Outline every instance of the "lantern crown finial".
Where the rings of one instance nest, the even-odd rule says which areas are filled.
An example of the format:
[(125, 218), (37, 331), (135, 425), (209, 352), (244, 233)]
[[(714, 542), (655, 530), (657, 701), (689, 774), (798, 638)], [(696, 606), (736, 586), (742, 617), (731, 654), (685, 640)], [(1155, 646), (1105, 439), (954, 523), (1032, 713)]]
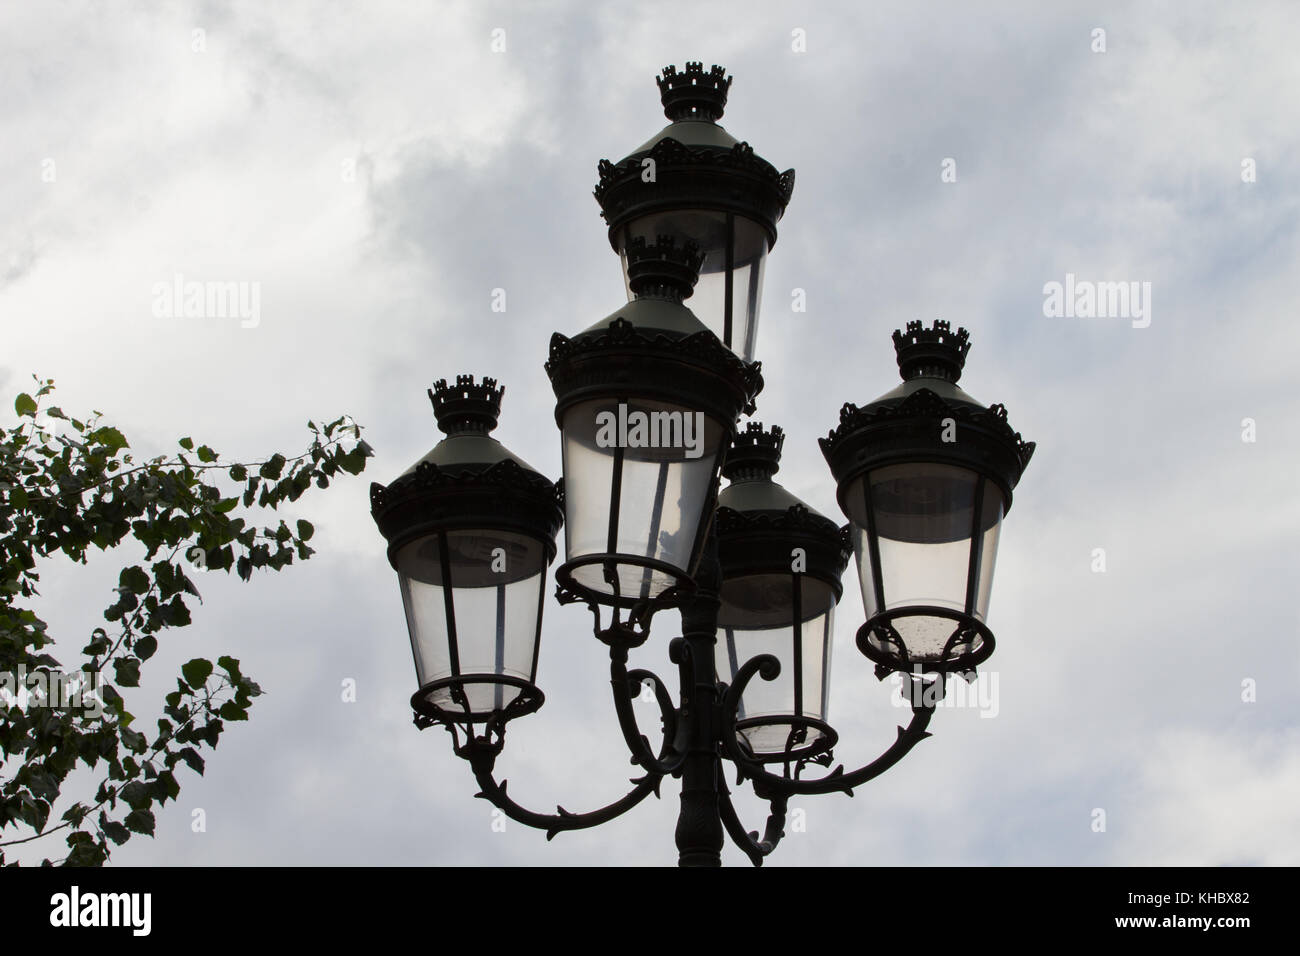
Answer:
[(959, 328), (954, 334), (948, 321), (936, 320), (931, 328), (926, 329), (920, 321), (907, 322), (905, 333), (899, 330), (893, 331), (893, 340), (900, 372), (905, 381), (923, 377), (938, 378), (955, 384), (960, 378), (970, 346), (969, 334), (965, 328)]
[(749, 422), (743, 431), (736, 435), (721, 472), (731, 482), (756, 479), (770, 479), (778, 470), (784, 438), (783, 430), (777, 425), (766, 431), (761, 422)]
[(691, 295), (698, 279), (699, 271), (702, 261), (697, 244), (689, 240), (679, 245), (675, 237), (660, 234), (652, 245), (642, 236), (633, 237), (626, 246), (628, 283), (633, 293), (640, 297), (666, 297), (679, 302)]
[(724, 67), (715, 64), (707, 74), (701, 61), (688, 61), (680, 74), (673, 65), (666, 66), (656, 80), (660, 90), (665, 115), (674, 122), (686, 120), (702, 120), (713, 122), (722, 117), (732, 77), (728, 76)]
[(485, 377), (476, 385), (473, 375), (458, 375), (453, 386), (444, 379), (438, 380), (428, 392), (439, 427), (447, 435), (472, 433), (483, 434), (489, 433), (497, 426), (504, 386), (499, 386), (495, 378)]

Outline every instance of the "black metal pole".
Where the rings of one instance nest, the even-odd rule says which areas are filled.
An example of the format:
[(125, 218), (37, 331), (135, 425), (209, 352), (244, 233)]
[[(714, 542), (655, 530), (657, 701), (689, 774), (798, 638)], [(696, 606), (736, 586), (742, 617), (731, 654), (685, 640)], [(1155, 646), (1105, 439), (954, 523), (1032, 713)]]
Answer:
[(692, 679), (686, 717), (691, 729), (686, 757), (682, 769), (681, 807), (675, 833), (680, 866), (720, 866), (724, 832), (719, 806), (717, 700), (715, 649), (719, 601), (720, 574), (715, 536), (710, 532), (696, 577), (697, 590), (682, 609), (683, 634), (689, 653), (689, 666)]

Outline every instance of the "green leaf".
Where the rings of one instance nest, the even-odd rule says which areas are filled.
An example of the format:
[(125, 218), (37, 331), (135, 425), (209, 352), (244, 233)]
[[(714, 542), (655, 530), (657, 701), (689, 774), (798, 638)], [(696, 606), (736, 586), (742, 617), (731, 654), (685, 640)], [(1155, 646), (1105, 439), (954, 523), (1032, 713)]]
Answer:
[(218, 714), (224, 719), (230, 721), (241, 721), (248, 720), (247, 711), (231, 701), (226, 701), (220, 708)]
[(227, 675), (232, 682), (239, 682), (242, 678), (239, 660), (227, 655), (219, 657), (217, 663)]
[(146, 635), (135, 642), (133, 651), (138, 658), (142, 661), (147, 660), (153, 656), (156, 652), (158, 645), (157, 639), (151, 635)]
[(186, 437), (179, 439), (178, 444), (187, 451), (192, 451), (194, 448), (193, 440), (189, 437)]
[(208, 446), (202, 445), (197, 449), (197, 454), (200, 462), (207, 463), (216, 462), (218, 455)]
[(124, 785), (119, 791), (117, 796), (134, 809), (139, 810), (147, 808), (152, 801), (147, 785), (139, 781), (132, 781)]
[(116, 683), (128, 687), (138, 687), (140, 680), (140, 660), (133, 657), (118, 658), (113, 661)]
[(122, 570), (119, 576), (119, 586), (128, 590), (132, 593), (137, 595), (146, 593), (149, 589), (150, 583), (148, 574), (136, 564)]
[(202, 688), (213, 671), (213, 665), (209, 660), (195, 658), (191, 660), (182, 666), (182, 674), (187, 684), (194, 689)]
[(279, 478), (286, 462), (285, 456), (277, 453), (259, 468), (259, 475), (264, 478), (274, 480)]
[(179, 784), (170, 770), (165, 770), (159, 773), (154, 786), (155, 792), (158, 796), (160, 804), (169, 798), (175, 800), (180, 792)]
[(91, 656), (97, 656), (108, 650), (111, 645), (106, 632), (103, 628), (95, 628), (92, 633), (92, 640), (83, 648), (82, 653)]
[(28, 775), (27, 786), (35, 796), (52, 802), (59, 794), (59, 785), (52, 775), (43, 770), (32, 770)]
[(160, 608), (160, 616), (165, 623), (171, 626), (183, 627), (189, 625), (192, 619), (188, 608), (178, 594), (170, 602)]
[(359, 446), (350, 452), (339, 456), (338, 463), (342, 469), (350, 474), (355, 475), (362, 473), (365, 467), (366, 454)]
[(153, 813), (146, 809), (136, 809), (127, 815), (124, 821), (126, 828), (135, 832), (153, 836), (155, 825), (155, 819)]
[(185, 762), (189, 767), (200, 775), (204, 775), (205, 763), (203, 759), (196, 749), (192, 747), (186, 747), (176, 751), (176, 756), (181, 760)]
[(43, 801), (35, 800), (30, 794), (24, 793), (19, 796), (19, 808), (18, 817), (38, 832), (42, 830), (48, 817), (50, 809), (49, 805)]
[(129, 447), (124, 435), (117, 429), (110, 426), (102, 426), (89, 433), (86, 437), (89, 442), (101, 444), (112, 454), (123, 448)]
[(14, 406), (16, 413), (22, 416), (34, 417), (37, 409), (37, 404), (33, 398), (26, 393), (20, 393), (15, 400)]
[(229, 475), (232, 480), (239, 481), (244, 481), (247, 477), (247, 470), (245, 466), (241, 464), (234, 464), (229, 470)]
[(306, 520), (298, 519), (297, 524), (298, 538), (303, 541), (310, 540), (314, 533), (314, 528), (312, 524)]
[(110, 820), (106, 820), (101, 823), (101, 828), (106, 836), (118, 845), (124, 844), (130, 838), (130, 831), (120, 823)]

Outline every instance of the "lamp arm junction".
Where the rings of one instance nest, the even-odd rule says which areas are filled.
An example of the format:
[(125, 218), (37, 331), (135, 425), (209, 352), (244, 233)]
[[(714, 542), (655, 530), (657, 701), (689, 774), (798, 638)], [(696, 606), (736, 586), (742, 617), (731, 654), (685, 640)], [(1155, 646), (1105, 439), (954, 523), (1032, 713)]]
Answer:
[[(682, 720), (662, 680), (653, 672), (642, 669), (627, 671), (627, 648), (620, 646), (611, 646), (611, 685), (618, 722), (634, 762), (650, 773), (660, 775), (677, 774), (685, 758), (690, 730), (689, 723)], [(634, 689), (642, 687), (646, 681), (652, 682), (663, 725), (663, 741), (659, 755), (655, 756), (646, 737), (640, 731), (634, 709)], [(679, 638), (670, 645), (670, 658), (686, 671), (689, 655)]]
[(734, 762), (742, 776), (751, 780), (758, 795), (768, 799), (778, 796), (809, 795), (843, 792), (853, 796), (853, 789), (879, 776), (894, 766), (920, 742), (931, 735), (927, 729), (934, 712), (934, 702), (913, 703), (912, 718), (907, 727), (898, 726), (898, 736), (894, 743), (875, 760), (849, 773), (840, 765), (824, 777), (812, 780), (793, 779), (772, 774), (745, 754), (737, 741), (736, 723), (740, 700), (746, 686), (757, 675), (770, 682), (780, 674), (780, 662), (773, 655), (758, 655), (745, 663), (737, 672), (735, 682), (724, 692), (721, 717), (722, 728), (721, 741), (728, 758)]
[[(573, 813), (557, 805), (557, 814), (542, 814), (526, 809), (508, 796), (506, 779), (499, 782), (494, 777), (495, 762), (504, 742), (504, 726), (495, 727), (495, 740), (491, 733), (480, 737), (469, 735), (464, 745), (456, 747), (456, 753), (469, 761), (480, 790), (475, 796), (487, 800), (517, 823), (546, 831), (548, 841), (560, 832), (598, 826), (627, 812), (652, 793), (658, 798), (661, 778), (678, 771), (685, 757), (689, 723), (680, 720), (666, 687), (658, 676), (645, 669), (627, 670), (627, 646), (611, 643), (611, 683), (620, 726), (635, 762), (646, 771), (644, 776), (632, 780), (633, 789), (620, 799), (600, 809), (586, 813)], [(640, 733), (633, 708), (633, 687), (640, 687), (647, 680), (652, 682), (664, 726), (663, 742), (658, 757), (651, 750), (647, 738)], [(679, 639), (671, 644), (670, 657), (682, 668), (684, 681), (689, 675), (689, 655), (684, 642)]]

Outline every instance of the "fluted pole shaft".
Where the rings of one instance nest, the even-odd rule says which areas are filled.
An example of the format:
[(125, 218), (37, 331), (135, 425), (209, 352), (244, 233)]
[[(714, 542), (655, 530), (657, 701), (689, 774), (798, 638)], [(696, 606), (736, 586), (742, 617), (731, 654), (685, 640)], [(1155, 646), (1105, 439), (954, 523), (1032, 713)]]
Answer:
[(716, 539), (711, 533), (696, 577), (697, 591), (682, 609), (683, 636), (688, 646), (693, 677), (689, 697), (690, 740), (682, 774), (681, 806), (675, 834), (680, 866), (720, 866), (724, 831), (719, 809), (719, 769), (716, 718), (717, 693), (715, 663), (715, 650), (718, 612), (720, 604)]

